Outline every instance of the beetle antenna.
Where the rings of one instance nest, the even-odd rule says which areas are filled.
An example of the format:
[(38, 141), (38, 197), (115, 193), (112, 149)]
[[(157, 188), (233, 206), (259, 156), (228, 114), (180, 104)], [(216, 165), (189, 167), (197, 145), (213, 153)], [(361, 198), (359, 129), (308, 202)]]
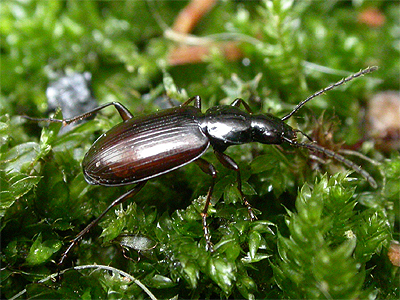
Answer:
[(372, 72), (378, 69), (378, 67), (377, 66), (373, 66), (362, 70), (352, 75), (342, 79), (336, 83), (332, 84), (325, 88), (318, 91), (304, 100), (299, 103), (292, 111), (281, 119), (283, 121), (287, 120), (309, 101), (314, 98), (326, 92), (335, 88), (356, 78)]
[(314, 151), (322, 153), (342, 163), (348, 167), (352, 169), (366, 179), (370, 185), (374, 188), (377, 188), (377, 184), (373, 177), (366, 171), (362, 169), (357, 165), (353, 162), (347, 159), (341, 155), (335, 152), (325, 148), (317, 144), (313, 143), (303, 143), (295, 141), (288, 139), (284, 139), (293, 146), (306, 148), (312, 151)]

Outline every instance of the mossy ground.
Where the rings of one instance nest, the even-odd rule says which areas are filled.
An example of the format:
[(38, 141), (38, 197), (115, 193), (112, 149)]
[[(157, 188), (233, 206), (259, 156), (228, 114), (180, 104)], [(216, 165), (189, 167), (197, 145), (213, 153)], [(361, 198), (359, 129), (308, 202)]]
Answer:
[[(397, 151), (381, 153), (370, 139), (356, 149), (376, 161), (377, 165), (351, 157), (377, 180), (379, 187), (373, 190), (362, 177), (333, 161), (326, 165), (311, 159), (307, 150), (253, 144), (229, 148), (227, 152), (241, 166), (244, 191), (257, 213), (258, 221), (250, 222), (235, 185), (235, 174), (221, 166), (210, 151), (203, 157), (218, 167), (219, 175), (208, 219), (215, 249), (213, 253), (205, 252), (200, 212), (211, 179), (193, 164), (150, 181), (136, 197), (109, 213), (74, 249), (63, 267), (81, 266), (80, 270), (69, 270), (57, 281), (37, 282), (57, 272), (56, 263), (71, 238), (128, 188), (90, 186), (84, 181), (80, 164), (84, 155), (97, 136), (121, 121), (118, 114), (110, 108), (64, 135), (58, 135), (60, 124), (41, 127), (18, 116), (47, 117), (46, 87), (55, 75), (68, 71), (92, 73), (93, 93), (100, 103), (120, 101), (136, 115), (157, 111), (164, 95), (181, 102), (194, 95), (202, 96), (204, 109), (220, 103), (229, 103), (238, 97), (245, 99), (255, 112), (267, 111), (282, 117), (296, 104), (314, 92), (367, 66), (378, 65), (379, 70), (311, 101), (288, 123), (308, 134), (321, 130), (316, 120), (322, 115), (324, 128), (329, 128), (337, 147), (355, 145), (364, 139), (362, 112), (370, 96), (378, 91), (399, 90), (399, 3), (394, 1), (227, 1), (219, 2), (202, 19), (192, 34), (213, 39), (208, 56), (201, 62), (172, 65), (170, 55), (178, 43), (165, 36), (166, 24), (172, 24), (186, 1), (2, 1), (0, 16), (1, 58), (0, 132), (1, 168), (1, 297), (9, 298), (24, 290), (23, 298), (149, 298), (143, 288), (135, 284), (132, 277), (136, 278), (158, 298), (321, 298), (348, 299), (399, 298), (399, 273), (386, 256), (391, 239), (399, 240), (400, 158)], [(219, 42), (235, 41), (239, 56), (230, 58), (220, 51)], [(378, 13), (378, 24), (365, 21), (365, 13), (372, 10)], [(115, 272), (89, 268), (93, 264), (111, 266)]]

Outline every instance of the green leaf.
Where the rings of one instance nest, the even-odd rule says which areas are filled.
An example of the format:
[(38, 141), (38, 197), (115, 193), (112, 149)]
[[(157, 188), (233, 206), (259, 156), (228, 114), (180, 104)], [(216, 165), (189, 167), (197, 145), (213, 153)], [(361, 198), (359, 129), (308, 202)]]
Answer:
[(250, 257), (252, 260), (255, 256), (261, 243), (262, 239), (261, 234), (256, 231), (251, 231), (249, 234), (249, 249)]
[(114, 218), (107, 222), (107, 227), (104, 228), (102, 233), (100, 237), (104, 237), (104, 242), (108, 242), (118, 237), (122, 231), (126, 224), (126, 221), (124, 217), (124, 212), (120, 212), (122, 213), (118, 217), (118, 212), (116, 218)]
[(42, 236), (43, 235), (39, 234), (33, 243), (30, 249), (28, 256), (26, 257), (26, 261), (27, 265), (32, 266), (38, 265), (44, 263), (49, 260), (50, 257), (60, 249), (62, 245), (60, 241), (56, 240), (46, 240), (46, 241), (42, 243)]
[(0, 200), (0, 217), (4, 217), (6, 210), (10, 207), (20, 198), (27, 193), (33, 188), (37, 185), (41, 178), (40, 176), (28, 176), (23, 174), (15, 173), (9, 180), (9, 191), (1, 191), (0, 194), (1, 195)]
[(225, 293), (225, 294), (229, 294), (233, 286), (233, 281), (236, 279), (234, 274), (235, 266), (227, 261), (223, 258), (219, 257), (210, 257), (207, 262), (207, 272), (209, 275), (219, 286)]
[(155, 275), (151, 280), (151, 286), (152, 286), (159, 289), (166, 288), (170, 288), (177, 285), (175, 284), (170, 278), (163, 276), (159, 275)]

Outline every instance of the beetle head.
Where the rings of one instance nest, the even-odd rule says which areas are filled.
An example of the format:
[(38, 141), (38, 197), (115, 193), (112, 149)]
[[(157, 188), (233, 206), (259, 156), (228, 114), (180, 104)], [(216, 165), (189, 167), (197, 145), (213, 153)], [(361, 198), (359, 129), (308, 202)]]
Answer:
[(280, 119), (270, 114), (263, 114), (261, 115), (253, 115), (252, 119), (253, 141), (265, 144), (280, 144), (288, 140), (296, 140), (296, 131), (291, 127), (285, 123)]

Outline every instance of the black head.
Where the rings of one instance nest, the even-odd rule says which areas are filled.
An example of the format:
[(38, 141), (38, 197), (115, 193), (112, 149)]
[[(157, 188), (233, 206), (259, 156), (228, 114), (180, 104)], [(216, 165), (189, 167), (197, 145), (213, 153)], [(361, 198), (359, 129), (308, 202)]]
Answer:
[(296, 131), (291, 127), (285, 123), (280, 119), (270, 114), (262, 114), (260, 115), (253, 115), (251, 121), (252, 134), (254, 142), (259, 142), (265, 144), (280, 144), (288, 140), (296, 140)]

